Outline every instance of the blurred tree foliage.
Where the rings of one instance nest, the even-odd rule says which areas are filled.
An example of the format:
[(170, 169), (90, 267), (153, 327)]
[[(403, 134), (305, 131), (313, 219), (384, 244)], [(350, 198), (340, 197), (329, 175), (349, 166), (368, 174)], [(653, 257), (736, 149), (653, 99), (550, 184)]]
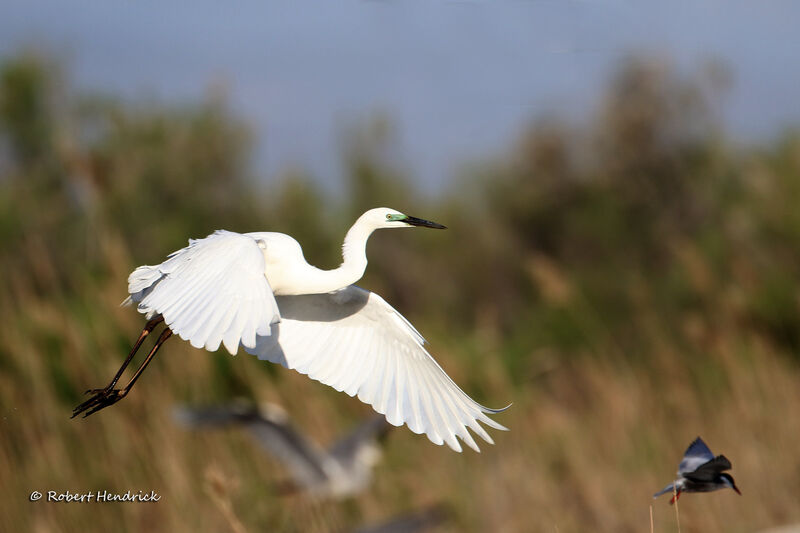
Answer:
[(382, 293), (404, 312), (465, 334), (477, 330), (505, 340), (503, 354), (511, 369), (525, 370), (541, 347), (572, 355), (587, 354), (639, 358), (652, 340), (653, 323), (688, 354), (701, 350), (703, 336), (723, 325), (746, 329), (796, 354), (800, 348), (800, 295), (797, 288), (800, 248), (800, 137), (790, 132), (768, 147), (744, 148), (727, 141), (711, 110), (720, 90), (714, 75), (681, 76), (661, 63), (636, 59), (620, 68), (594, 119), (575, 127), (553, 119), (532, 124), (515, 146), (495, 162), (468, 169), (449, 193), (435, 200), (415, 198), (408, 178), (391, 161), (391, 126), (381, 120), (352, 135), (344, 150), (348, 194), (332, 200), (309, 177), (293, 174), (267, 192), (248, 172), (250, 136), (247, 126), (228, 111), (221, 97), (181, 107), (129, 103), (72, 93), (58, 68), (34, 56), (22, 56), (6, 63), (0, 72), (0, 263), (12, 300), (22, 285), (44, 298), (77, 298), (85, 282), (113, 279), (124, 296), (124, 274), (136, 264), (160, 261), (165, 254), (220, 227), (241, 231), (270, 230), (290, 232), (303, 244), (308, 259), (328, 268), (337, 265), (340, 239), (357, 214), (369, 207), (387, 205), (448, 224), (448, 233), (377, 234), (370, 243), (371, 267), (363, 284)]

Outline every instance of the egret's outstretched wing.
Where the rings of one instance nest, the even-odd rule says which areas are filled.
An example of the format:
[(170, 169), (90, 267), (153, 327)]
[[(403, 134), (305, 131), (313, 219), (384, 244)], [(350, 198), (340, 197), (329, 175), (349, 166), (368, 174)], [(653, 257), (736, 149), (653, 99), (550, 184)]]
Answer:
[(265, 262), (262, 248), (257, 240), (246, 235), (220, 230), (203, 239), (191, 240), (189, 246), (173, 253), (160, 265), (139, 267), (129, 275), (129, 301), (135, 302), (139, 311), (150, 316), (161, 314), (172, 331), (196, 347), (216, 351), (222, 342), (231, 354), (236, 354), (239, 344), (248, 347), (256, 346), (256, 335), (270, 336), (270, 325), (280, 320), (279, 312), (270, 286), (265, 276)]
[(687, 449), (681, 462), (678, 469), (678, 475), (683, 476), (694, 471), (704, 464), (714, 459), (714, 455), (700, 437), (697, 437), (690, 445)]
[(328, 476), (323, 465), (325, 459), (323, 453), (317, 446), (295, 430), (282, 410), (276, 406), (268, 405), (259, 409), (255, 406), (233, 404), (229, 406), (221, 406), (201, 408), (183, 407), (175, 410), (175, 416), (178, 421), (188, 426), (197, 427), (208, 427), (238, 424), (246, 427), (257, 442), (287, 467), (298, 486), (310, 489), (327, 481)]
[(497, 429), (506, 429), (485, 415), (500, 412), (480, 405), (464, 393), (449, 377), (424, 348), (424, 339), (407, 320), (376, 294), (354, 286), (350, 286), (334, 293), (276, 297), (282, 318), (280, 324), (273, 324), (271, 336), (258, 336), (255, 348), (244, 347), (249, 353), (300, 372), (370, 404), (392, 424), (398, 426), (404, 423), (415, 433), (425, 433), (432, 442), (441, 445), (444, 441), (454, 450), (461, 451), (456, 435), (473, 449), (479, 450), (467, 427), (490, 443), (494, 442), (477, 421)]

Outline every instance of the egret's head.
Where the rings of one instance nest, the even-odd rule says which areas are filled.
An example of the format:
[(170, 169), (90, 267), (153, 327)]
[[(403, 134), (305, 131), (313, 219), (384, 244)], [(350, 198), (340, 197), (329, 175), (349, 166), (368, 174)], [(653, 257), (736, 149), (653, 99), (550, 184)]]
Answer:
[(419, 227), (424, 227), (438, 229), (445, 229), (445, 226), (434, 222), (407, 215), (397, 210), (389, 208), (377, 208), (367, 211), (362, 218), (366, 217), (371, 224), (376, 228), (386, 228)]
[(734, 480), (731, 475), (726, 473), (721, 473), (720, 478), (722, 484), (732, 489), (736, 492), (741, 495), (740, 491), (736, 485)]

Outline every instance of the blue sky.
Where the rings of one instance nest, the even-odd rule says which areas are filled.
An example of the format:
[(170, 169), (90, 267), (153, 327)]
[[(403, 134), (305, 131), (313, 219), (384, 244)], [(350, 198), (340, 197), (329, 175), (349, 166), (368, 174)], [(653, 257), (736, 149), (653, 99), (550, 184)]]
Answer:
[(689, 73), (711, 59), (724, 61), (734, 74), (734, 86), (719, 106), (734, 137), (750, 143), (768, 139), (799, 120), (800, 56), (800, 2), (781, 0), (651, 2), (642, 0), (578, 1), (348, 1), (316, 3), (302, 1), (221, 3), (203, 0), (190, 3), (86, 1), (72, 2), (5, 0), (0, 12), (0, 56), (7, 56), (31, 45), (66, 57), (74, 85), (136, 99), (153, 98), (169, 102), (201, 99), (214, 84), (226, 87), (233, 109), (252, 124), (257, 135), (255, 169), (268, 183), (289, 168), (303, 168), (334, 189), (341, 175), (342, 131), (381, 112), (397, 124), (397, 157), (424, 191), (434, 192), (446, 185), (459, 165), (506, 149), (532, 118), (557, 114), (579, 123), (591, 116), (615, 66), (629, 54), (654, 54), (670, 58), (679, 69)]

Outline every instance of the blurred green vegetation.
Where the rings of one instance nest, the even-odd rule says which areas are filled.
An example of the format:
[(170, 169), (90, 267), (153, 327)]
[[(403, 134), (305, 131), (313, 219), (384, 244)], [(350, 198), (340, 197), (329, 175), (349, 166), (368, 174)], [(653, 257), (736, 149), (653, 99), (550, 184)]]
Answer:
[[(800, 459), (789, 449), (798, 437), (800, 326), (800, 135), (790, 132), (758, 148), (731, 143), (713, 112), (727, 79), (718, 66), (683, 76), (661, 63), (636, 58), (620, 68), (593, 118), (576, 126), (553, 118), (534, 122), (513, 147), (493, 160), (471, 167), (437, 199), (415, 195), (412, 179), (391, 163), (392, 124), (378, 119), (344, 143), (345, 191), (333, 198), (310, 177), (297, 174), (265, 187), (248, 168), (251, 133), (220, 96), (178, 107), (74, 93), (58, 64), (24, 54), (0, 68), (0, 264), (4, 285), (0, 311), (1, 485), (3, 530), (74, 531), (93, 527), (120, 530), (220, 530), (230, 526), (220, 508), (202, 503), (228, 498), (246, 528), (291, 531), (334, 531), (442, 496), (456, 507), (454, 531), (645, 530), (649, 495), (668, 481), (685, 445), (701, 431), (715, 450), (732, 457), (735, 471), (754, 474), (739, 483), (748, 499), (709, 498), (718, 514), (682, 512), (686, 531), (738, 531), (799, 519)], [(329, 437), (366, 412), (356, 402), (269, 364), (169, 345), (129, 400), (85, 421), (66, 420), (84, 389), (104, 384), (124, 356), (141, 323), (133, 311), (121, 309), (127, 275), (137, 264), (160, 262), (167, 253), (219, 228), (241, 231), (284, 231), (299, 239), (310, 262), (329, 268), (337, 265), (343, 233), (362, 210), (385, 205), (447, 224), (448, 232), (378, 232), (369, 243), (370, 268), (361, 285), (380, 293), (421, 328), (452, 377), (484, 404), (516, 403), (500, 421), (513, 429), (481, 456), (452, 457), (410, 433), (393, 441), (375, 494), (344, 508), (296, 501), (284, 507), (272, 493), (258, 506), (245, 496), (263, 494), (278, 471), (235, 434), (195, 439), (168, 425), (172, 401), (223, 401), (235, 396), (281, 400), (293, 415)], [(135, 488), (168, 492), (150, 519), (139, 509), (104, 506), (97, 516), (79, 506), (51, 506), (37, 519), (25, 498), (33, 488)], [(758, 468), (768, 459), (782, 465), (777, 488), (756, 491)], [(419, 490), (419, 476), (438, 467), (428, 490)], [(233, 495), (190, 487), (225, 485), (228, 476)], [(634, 508), (629, 493), (634, 486), (644, 492)], [(657, 524), (664, 530), (674, 527), (666, 511)], [(496, 496), (473, 487), (496, 484)], [(734, 528), (725, 518), (736, 512), (741, 519)]]

